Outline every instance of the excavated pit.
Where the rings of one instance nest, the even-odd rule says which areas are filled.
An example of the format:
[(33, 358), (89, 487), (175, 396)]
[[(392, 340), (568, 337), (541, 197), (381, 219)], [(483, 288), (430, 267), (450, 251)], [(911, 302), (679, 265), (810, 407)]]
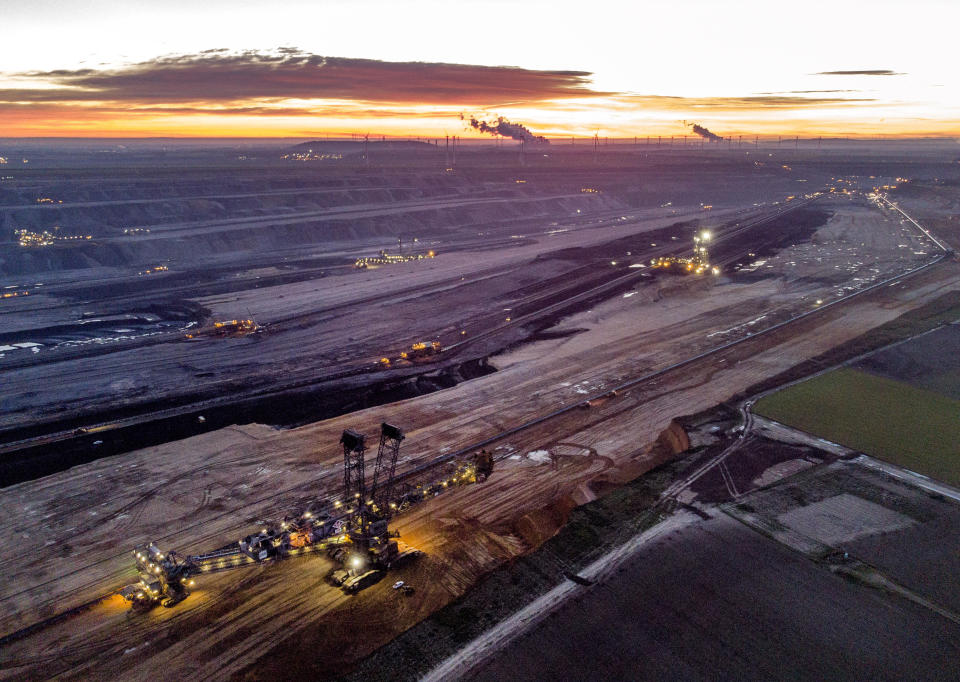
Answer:
[[(368, 408), (392, 403), (452, 387), (464, 381), (487, 375), (497, 371), (484, 357), (448, 366), (438, 370), (430, 369), (398, 379), (383, 379), (369, 383), (347, 382), (321, 384), (308, 390), (282, 392), (265, 398), (242, 400), (206, 409), (189, 410), (170, 417), (146, 421), (104, 432), (76, 433), (71, 438), (24, 448), (4, 455), (0, 461), (0, 488), (49, 475), (87, 462), (220, 429), (235, 424), (260, 423), (279, 428), (291, 428)], [(108, 410), (97, 416), (105, 421), (119, 420), (131, 416), (128, 410)], [(66, 420), (55, 425), (58, 430), (81, 429), (88, 420)], [(9, 441), (38, 435), (27, 430), (7, 434)], [(154, 406), (159, 409), (174, 407), (168, 404)]]

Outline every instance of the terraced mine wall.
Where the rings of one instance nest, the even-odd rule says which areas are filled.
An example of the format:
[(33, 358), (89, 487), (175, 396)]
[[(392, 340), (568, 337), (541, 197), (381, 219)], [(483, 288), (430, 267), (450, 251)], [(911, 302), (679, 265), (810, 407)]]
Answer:
[[(38, 478), (105, 457), (185, 438), (204, 432), (220, 429), (233, 424), (260, 423), (286, 428), (331, 418), (366, 408), (387, 404), (451, 387), (461, 382), (496, 372), (484, 357), (438, 368), (432, 368), (400, 378), (367, 382), (355, 380), (322, 383), (308, 389), (279, 392), (266, 397), (242, 399), (208, 408), (186, 410), (173, 416), (152, 419), (103, 432), (77, 433), (70, 439), (41, 444), (0, 455), (0, 488)], [(97, 417), (105, 422), (125, 419), (135, 415), (129, 410), (120, 408), (106, 411)], [(7, 442), (40, 434), (28, 428), (4, 435)], [(73, 421), (68, 419), (56, 424), (58, 430), (80, 429), (86, 421)], [(170, 403), (153, 405), (142, 413), (173, 408), (179, 405)]]
[[(496, 201), (466, 187), (452, 192), (437, 207), (417, 202), (430, 196), (420, 189), (389, 189), (338, 191), (334, 197), (322, 194), (311, 196), (276, 207), (272, 196), (235, 200), (133, 200), (115, 204), (87, 206), (0, 208), (0, 275), (23, 275), (62, 270), (172, 262), (181, 265), (235, 253), (257, 253), (305, 246), (409, 235), (437, 237), (484, 225), (562, 214), (576, 214), (578, 210), (617, 210), (625, 205), (613, 195), (538, 196), (517, 190), (508, 195), (499, 195)], [(90, 235), (91, 239), (25, 248), (16, 243), (16, 229), (67, 235)], [(133, 226), (151, 232), (127, 236), (122, 231)]]

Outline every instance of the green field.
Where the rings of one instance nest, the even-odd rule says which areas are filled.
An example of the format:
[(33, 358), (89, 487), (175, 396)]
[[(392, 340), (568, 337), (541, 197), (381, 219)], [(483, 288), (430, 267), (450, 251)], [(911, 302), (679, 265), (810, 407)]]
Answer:
[(947, 483), (960, 486), (960, 401), (897, 381), (844, 367), (761, 398), (755, 406), (756, 413)]

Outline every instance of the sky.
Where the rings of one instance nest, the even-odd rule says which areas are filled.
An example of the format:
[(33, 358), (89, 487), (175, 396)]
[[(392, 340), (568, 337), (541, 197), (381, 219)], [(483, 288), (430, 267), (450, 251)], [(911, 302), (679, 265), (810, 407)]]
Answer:
[(0, 0), (0, 136), (184, 137), (239, 136), (307, 138), (348, 134), (482, 137), (459, 116), (491, 121), (500, 116), (522, 124), (538, 135), (626, 137), (690, 135), (693, 122), (724, 136), (960, 136), (960, 80), (954, 75), (960, 4), (957, 0), (786, 2), (775, 0), (566, 1), (302, 0)]

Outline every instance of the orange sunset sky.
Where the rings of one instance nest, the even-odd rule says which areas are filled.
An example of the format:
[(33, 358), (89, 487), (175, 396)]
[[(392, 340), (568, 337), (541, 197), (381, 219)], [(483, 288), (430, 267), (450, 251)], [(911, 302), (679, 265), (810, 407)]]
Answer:
[(560, 2), (311, 1), (104, 1), (36, 0), (4, 4), (0, 39), (0, 137), (73, 136), (110, 137), (171, 136), (313, 137), (354, 133), (394, 136), (480, 136), (465, 127), (458, 114), (508, 117), (545, 136), (633, 136), (685, 134), (682, 121), (695, 121), (722, 135), (960, 136), (960, 83), (955, 75), (955, 33), (960, 23), (960, 3), (949, 0), (789, 3), (776, 1)]

